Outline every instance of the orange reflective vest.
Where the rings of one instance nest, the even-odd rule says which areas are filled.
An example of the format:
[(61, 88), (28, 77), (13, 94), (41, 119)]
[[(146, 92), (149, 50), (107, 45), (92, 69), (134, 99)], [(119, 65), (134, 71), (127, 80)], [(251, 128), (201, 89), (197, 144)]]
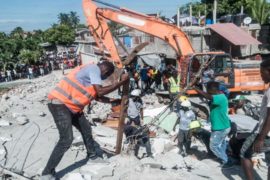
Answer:
[(81, 83), (77, 81), (76, 76), (77, 72), (79, 72), (84, 66), (88, 66), (89, 64), (87, 65), (79, 66), (72, 71), (57, 84), (56, 88), (55, 88), (49, 93), (48, 98), (51, 99), (57, 99), (67, 106), (73, 113), (77, 113), (82, 111), (86, 105), (90, 104), (91, 100), (92, 100), (97, 97), (95, 96), (97, 95), (96, 91), (93, 86), (86, 87), (81, 84)]

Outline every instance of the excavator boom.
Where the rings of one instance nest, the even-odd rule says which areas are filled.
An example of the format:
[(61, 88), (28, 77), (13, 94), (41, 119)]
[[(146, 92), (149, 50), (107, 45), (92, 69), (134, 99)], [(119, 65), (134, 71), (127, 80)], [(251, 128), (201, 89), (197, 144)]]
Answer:
[[(87, 21), (90, 26), (92, 32), (93, 30), (99, 34), (101, 34), (100, 29), (104, 29), (106, 26), (104, 20), (105, 19), (127, 26), (146, 33), (159, 38), (163, 40), (169, 44), (176, 52), (179, 58), (187, 55), (194, 54), (194, 51), (190, 42), (188, 38), (185, 33), (181, 31), (181, 29), (173, 25), (163, 21), (161, 19), (149, 16), (142, 14), (123, 8), (106, 3), (99, 0), (83, 0), (83, 5), (85, 14), (87, 18)], [(104, 4), (103, 5), (109, 6), (112, 8), (98, 8), (93, 1)], [(111, 42), (106, 42), (105, 35), (104, 38), (100, 37), (104, 42), (107, 46), (115, 44)], [(112, 47), (109, 53), (113, 53), (111, 50), (115, 50)], [(111, 34), (107, 37), (112, 39)]]
[(106, 51), (108, 51), (110, 55), (111, 56), (107, 59), (111, 59), (117, 64), (118, 68), (122, 66), (120, 57), (119, 56), (118, 51), (116, 47), (114, 42), (113, 37), (107, 23), (107, 20), (97, 14), (97, 6), (91, 1), (87, 0), (83, 0), (83, 7), (84, 13), (87, 19), (87, 22), (89, 26), (89, 29), (91, 33), (94, 38), (97, 45), (100, 51), (105, 54)]

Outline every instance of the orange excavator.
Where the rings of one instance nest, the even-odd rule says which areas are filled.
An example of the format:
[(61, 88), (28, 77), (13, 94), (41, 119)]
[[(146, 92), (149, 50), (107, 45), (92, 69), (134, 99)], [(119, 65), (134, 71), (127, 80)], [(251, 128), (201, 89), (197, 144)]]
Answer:
[[(108, 51), (107, 59), (115, 62), (119, 68), (123, 65), (110, 30), (108, 26), (108, 21), (112, 21), (148, 34), (161, 39), (169, 44), (175, 51), (177, 56), (176, 65), (181, 76), (181, 83), (180, 88), (184, 88), (192, 79), (199, 70), (201, 65), (210, 59), (213, 60), (209, 66), (214, 71), (215, 77), (223, 81), (232, 92), (261, 91), (265, 89), (265, 85), (261, 79), (259, 67), (259, 61), (233, 61), (229, 54), (222, 52), (195, 53), (189, 40), (185, 33), (181, 29), (174, 25), (164, 21), (159, 18), (146, 15), (131, 10), (106, 3), (99, 0), (83, 0), (83, 7), (84, 11), (90, 31), (94, 38), (98, 47), (102, 51)], [(102, 4), (110, 8), (98, 7), (94, 2)], [(195, 94), (195, 91), (189, 89), (188, 94)]]

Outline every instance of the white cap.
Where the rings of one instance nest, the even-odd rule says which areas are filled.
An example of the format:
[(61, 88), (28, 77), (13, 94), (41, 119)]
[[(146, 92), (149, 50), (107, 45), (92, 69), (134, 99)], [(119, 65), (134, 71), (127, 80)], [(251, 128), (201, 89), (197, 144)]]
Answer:
[(133, 96), (139, 97), (141, 93), (141, 90), (140, 89), (136, 89), (132, 91), (131, 94)]
[(189, 107), (187, 108), (191, 107), (191, 102), (188, 100), (186, 100), (182, 102), (181, 105), (183, 107)]

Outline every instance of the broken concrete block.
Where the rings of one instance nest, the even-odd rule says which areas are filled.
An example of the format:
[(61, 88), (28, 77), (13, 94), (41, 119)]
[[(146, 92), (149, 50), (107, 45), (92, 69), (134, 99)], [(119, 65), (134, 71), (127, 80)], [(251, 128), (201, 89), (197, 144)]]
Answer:
[(12, 138), (10, 137), (0, 137), (0, 141), (4, 142), (7, 141), (12, 141)]
[(7, 93), (6, 93), (2, 95), (2, 101), (5, 101), (9, 99), (10, 98)]
[(97, 176), (98, 177), (102, 178), (106, 177), (110, 177), (113, 176), (114, 172), (114, 168), (110, 166), (105, 166), (107, 167), (104, 167), (100, 169), (99, 169), (97, 173), (98, 173)]
[(95, 136), (95, 139), (101, 146), (110, 151), (115, 151), (116, 142), (115, 141), (115, 137), (101, 137), (97, 136), (96, 138)]
[(64, 178), (62, 179), (67, 180), (84, 180), (84, 179), (80, 173), (68, 173), (70, 174), (66, 174), (68, 175)]
[(47, 115), (43, 112), (41, 112), (40, 111), (39, 116), (44, 117)]
[(12, 116), (14, 118), (15, 118), (22, 116), (26, 116), (21, 113), (13, 113)]
[(117, 131), (111, 128), (110, 128), (103, 126), (95, 126), (97, 127), (93, 127), (93, 133), (99, 136), (106, 137), (116, 137), (117, 135)]
[(92, 180), (92, 178), (91, 174), (82, 174), (83, 179), (86, 180)]
[(8, 103), (8, 106), (11, 107), (15, 104), (11, 101), (11, 102)]
[(176, 154), (172, 152), (168, 152), (168, 153), (156, 155), (155, 158), (156, 162), (159, 162), (164, 168), (169, 169), (176, 168), (180, 168), (185, 167), (185, 165), (183, 161), (184, 160), (182, 156), (178, 154)]
[(19, 125), (24, 125), (28, 123), (29, 121), (29, 119), (28, 118), (24, 116), (19, 116), (21, 117), (17, 117), (16, 120)]
[(152, 149), (154, 154), (160, 154), (165, 152), (165, 149), (168, 149), (169, 143), (170, 145), (170, 140), (162, 138), (155, 138), (153, 141), (152, 145)]
[(6, 153), (5, 149), (1, 148), (0, 149), (0, 158), (2, 156)]
[(104, 177), (108, 177), (113, 176), (114, 167), (110, 165), (107, 164), (109, 163), (99, 163), (95, 164), (88, 164), (84, 166), (81, 169), (80, 167), (80, 172), (83, 174), (91, 174), (92, 177), (97, 177), (101, 178)]
[(0, 120), (0, 127), (4, 127), (12, 125), (11, 124), (9, 121), (5, 120)]

